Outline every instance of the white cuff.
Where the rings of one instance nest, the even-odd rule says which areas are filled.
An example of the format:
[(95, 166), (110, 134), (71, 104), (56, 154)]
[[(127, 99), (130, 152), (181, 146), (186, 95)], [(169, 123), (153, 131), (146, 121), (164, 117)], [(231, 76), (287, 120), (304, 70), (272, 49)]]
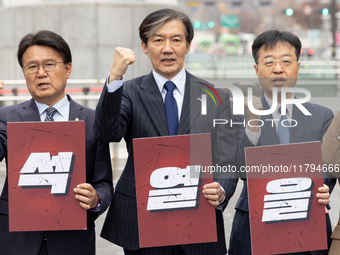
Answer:
[(119, 89), (121, 87), (122, 87), (124, 80), (123, 82), (123, 78), (122, 76), (121, 80), (115, 80), (110, 83), (108, 83), (109, 81), (110, 74), (109, 74), (106, 80), (107, 91), (110, 93), (112, 93)]

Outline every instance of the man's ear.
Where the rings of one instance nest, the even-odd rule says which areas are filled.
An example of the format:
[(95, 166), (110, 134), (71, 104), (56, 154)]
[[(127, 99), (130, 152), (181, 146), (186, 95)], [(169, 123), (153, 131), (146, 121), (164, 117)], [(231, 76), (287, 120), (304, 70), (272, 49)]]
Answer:
[(258, 76), (258, 65), (254, 64), (254, 67), (256, 75)]
[(65, 64), (66, 74), (67, 79), (69, 79), (71, 75), (72, 67), (72, 62)]
[(187, 44), (186, 54), (188, 54), (190, 52), (191, 46), (191, 41), (188, 46)]
[(143, 52), (145, 55), (149, 56), (149, 51), (147, 46), (142, 40), (141, 44)]

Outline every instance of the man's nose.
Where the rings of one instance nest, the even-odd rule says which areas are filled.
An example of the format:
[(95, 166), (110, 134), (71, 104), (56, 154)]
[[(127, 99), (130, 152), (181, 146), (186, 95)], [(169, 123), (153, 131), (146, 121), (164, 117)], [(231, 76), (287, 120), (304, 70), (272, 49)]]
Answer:
[(170, 40), (166, 40), (164, 44), (163, 51), (165, 53), (172, 53), (173, 50), (171, 41)]
[(42, 76), (43, 76), (48, 72), (43, 68), (43, 64), (39, 64), (38, 67), (37, 75)]
[(283, 69), (281, 65), (280, 61), (275, 61), (274, 68), (273, 67), (273, 72), (278, 73), (284, 72), (283, 71)]

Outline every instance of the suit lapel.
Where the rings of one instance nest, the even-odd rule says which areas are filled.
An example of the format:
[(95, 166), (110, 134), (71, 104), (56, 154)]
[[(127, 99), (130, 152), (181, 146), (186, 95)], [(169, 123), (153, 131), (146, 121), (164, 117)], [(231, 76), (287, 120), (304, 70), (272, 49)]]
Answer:
[[(297, 122), (298, 122), (296, 127), (291, 127), (290, 129), (290, 133), (291, 137), (290, 138), (290, 142), (294, 143), (301, 142), (303, 141), (303, 137), (305, 133), (305, 130), (307, 126), (309, 119), (309, 117), (304, 115), (294, 104), (293, 109), (293, 114), (292, 119), (297, 120)], [(304, 105), (307, 109), (308, 106), (304, 104)], [(292, 122), (291, 125), (294, 125), (294, 122)]]
[[(268, 116), (269, 115), (263, 115), (262, 117), (261, 115), (261, 120), (263, 120), (264, 124), (261, 128), (261, 140), (264, 140), (260, 142), (263, 145), (267, 145), (278, 144), (280, 143), (277, 135), (275, 123), (274, 123), (271, 121), (266, 121), (266, 119), (273, 119), (273, 117), (272, 115)], [(269, 106), (266, 100), (265, 101), (265, 97), (262, 97), (262, 100), (263, 110), (268, 110), (269, 108)]]
[(161, 94), (151, 72), (150, 74), (146, 76), (142, 82), (139, 92), (140, 98), (146, 109), (154, 125), (158, 131), (161, 136), (169, 136), (164, 104)]
[[(21, 109), (18, 110), (18, 112), (21, 116), (23, 121), (41, 121), (38, 109), (33, 99), (32, 99), (28, 101), (27, 101), (23, 104)], [(68, 99), (70, 102), (70, 108), (69, 121), (73, 121), (77, 119), (81, 120), (85, 120), (86, 119), (86, 115), (81, 112), (82, 108), (84, 107), (78, 104), (74, 101), (72, 99), (69, 95), (67, 95)]]
[(86, 116), (81, 110), (84, 108), (82, 105), (78, 104), (74, 101), (72, 99), (68, 94), (67, 97), (70, 102), (70, 105), (69, 120), (70, 121), (84, 120), (85, 122)]
[[(142, 83), (140, 92), (139, 93), (142, 101), (152, 120), (161, 136), (168, 136), (168, 129), (163, 99), (160, 93), (157, 85), (151, 72), (145, 79)], [(202, 91), (195, 87), (195, 83), (193, 80), (194, 77), (186, 71), (186, 81), (183, 102), (179, 124), (177, 133), (178, 135), (187, 134), (190, 132), (190, 128), (196, 120), (199, 115), (200, 117), (200, 110), (201, 108), (200, 101), (197, 99)]]
[(26, 101), (24, 104), (23, 102), (22, 108), (19, 109), (18, 112), (21, 116), (23, 121), (41, 121), (38, 109), (33, 99)]
[(200, 111), (201, 107), (200, 102), (197, 98), (198, 98), (201, 91), (195, 86), (196, 82), (194, 82), (193, 78), (194, 78), (191, 74), (186, 71), (186, 78), (185, 91), (184, 95), (182, 108), (181, 112), (181, 116), (178, 129), (178, 134), (186, 134), (190, 133), (190, 127), (193, 126), (193, 125), (196, 120), (199, 115), (200, 117)]

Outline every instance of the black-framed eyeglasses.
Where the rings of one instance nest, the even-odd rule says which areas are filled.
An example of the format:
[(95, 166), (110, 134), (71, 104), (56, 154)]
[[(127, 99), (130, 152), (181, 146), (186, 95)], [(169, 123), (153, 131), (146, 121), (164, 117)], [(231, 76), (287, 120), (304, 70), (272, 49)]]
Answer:
[(24, 67), (23, 67), (28, 73), (33, 74), (39, 71), (39, 67), (41, 64), (44, 69), (44, 70), (48, 72), (56, 69), (56, 65), (59, 63), (63, 63), (64, 62), (48, 61), (46, 63), (40, 64), (38, 64), (34, 62), (32, 62), (28, 64)]

